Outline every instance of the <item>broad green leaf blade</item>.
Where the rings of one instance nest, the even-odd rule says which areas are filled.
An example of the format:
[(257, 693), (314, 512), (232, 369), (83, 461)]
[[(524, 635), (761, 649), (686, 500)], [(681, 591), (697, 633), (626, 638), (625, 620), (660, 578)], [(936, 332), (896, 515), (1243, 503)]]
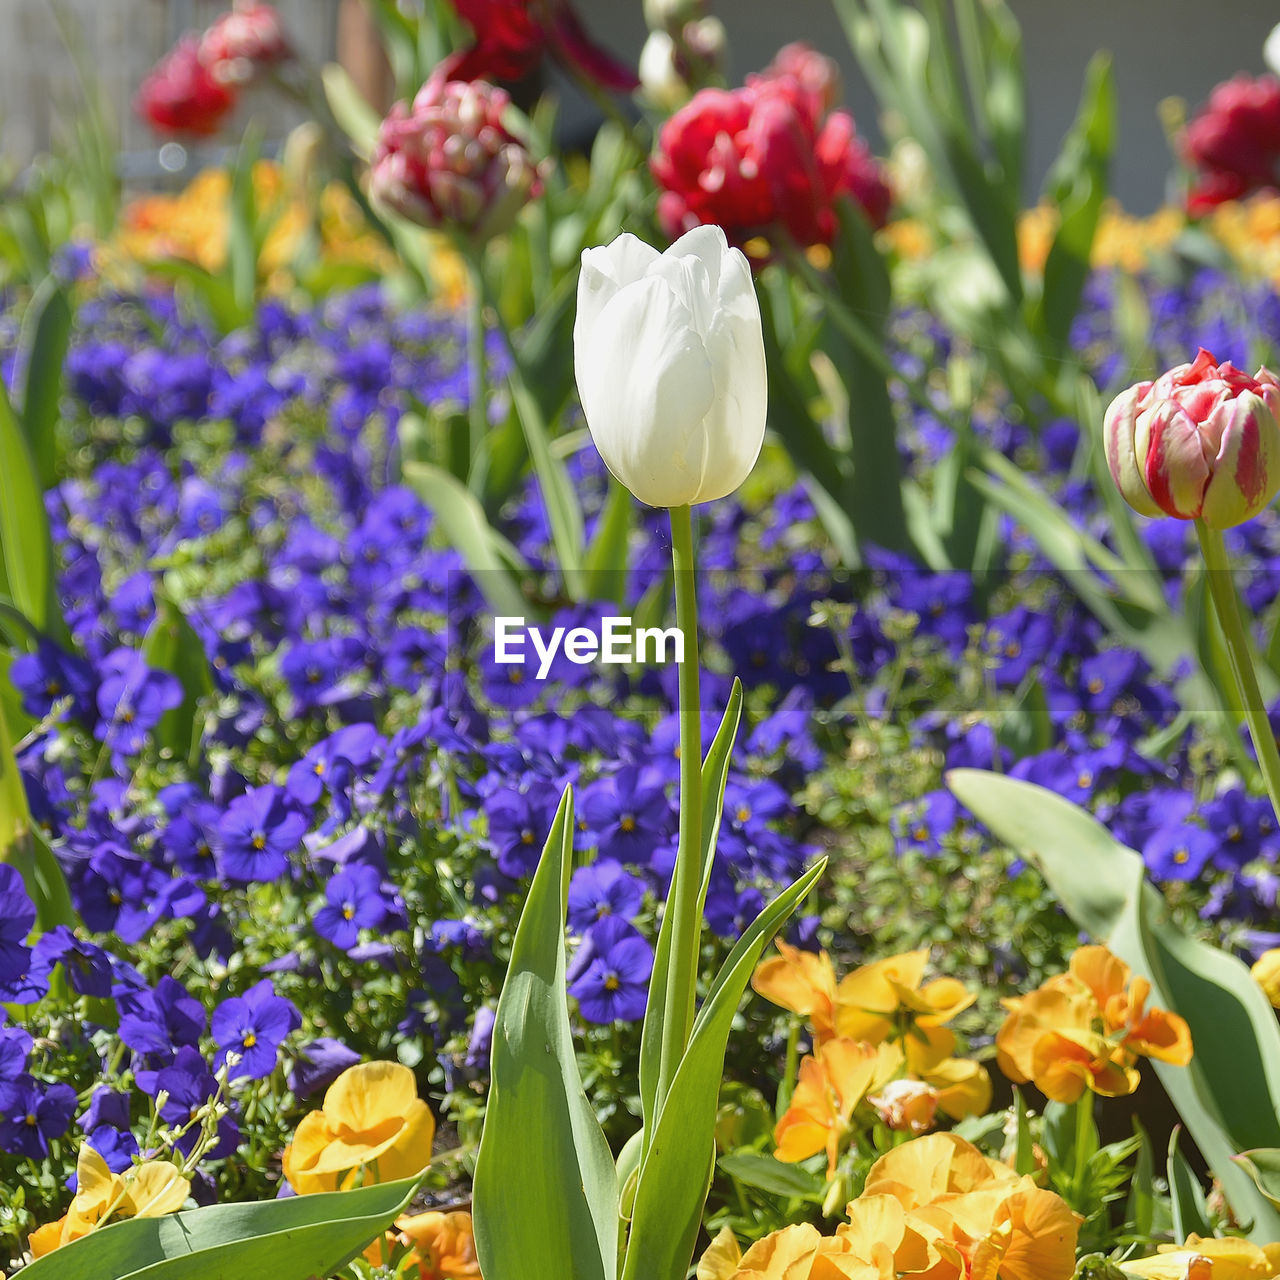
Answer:
[(631, 532), (634, 526), (635, 502), (630, 492), (614, 478), (610, 476), (608, 494), (584, 562), (584, 597), (589, 600), (612, 600), (620, 605), (624, 603), (628, 570), (628, 547)]
[(670, 1280), (686, 1275), (700, 1225), (714, 1158), (714, 1126), (728, 1038), (742, 995), (765, 948), (819, 878), (826, 866), (825, 858), (800, 877), (763, 910), (731, 951), (696, 1018), (692, 1037), (665, 1100), (640, 1171), (621, 1280)]
[(55, 276), (48, 276), (36, 289), (24, 314), (19, 342), (19, 365), (22, 370), (22, 388), (15, 392), (16, 407), (30, 447), (40, 485), (46, 490), (54, 486), (60, 479), (57, 436), (64, 365), (69, 344), (73, 315), (66, 293)]
[(56, 605), (52, 546), (43, 495), (29, 445), (12, 407), (5, 386), (0, 385), (0, 516), (0, 591), (9, 597), (35, 629), (65, 643), (67, 630)]
[(362, 95), (346, 69), (335, 63), (328, 63), (321, 69), (321, 81), (326, 100), (336, 122), (349, 139), (356, 154), (364, 160), (372, 156), (380, 125), (380, 116)]
[[(702, 861), (699, 915), (704, 904), (713, 862), (731, 753), (740, 721), (743, 698), (742, 682), (735, 678), (722, 720), (702, 766), (702, 804), (703, 826), (700, 856)], [(666, 983), (672, 940), (673, 915), (665, 910), (657, 943), (642, 1032), (639, 1068), (643, 1123), (651, 1134), (655, 1117), (662, 1035), (662, 1020), (666, 997)]]
[(581, 1085), (567, 1007), (564, 934), (574, 829), (572, 791), (566, 788), (522, 911), (494, 1026), (489, 1100), (473, 1183), (473, 1210), (478, 1260), (487, 1280), (613, 1280), (616, 1273), (619, 1195), (612, 1153)]
[(1079, 112), (1047, 182), (1049, 196), (1061, 218), (1044, 266), (1042, 295), (1032, 323), (1055, 353), (1068, 347), (1071, 328), (1091, 266), (1091, 256), (1095, 236), (1108, 188), (1108, 178), (1116, 131), (1116, 92), (1111, 56), (1102, 52), (1095, 54), (1087, 69)]
[(1146, 883), (1141, 856), (1119, 843), (1090, 815), (1053, 793), (1025, 782), (977, 770), (961, 769), (947, 774), (951, 791), (1002, 841), (1040, 869), (1058, 901), (1077, 924), (1152, 982), (1150, 1004), (1179, 1013), (1189, 1024), (1195, 1054), (1187, 1068), (1151, 1063), (1198, 1148), (1222, 1183), (1224, 1193), (1240, 1221), (1251, 1223), (1250, 1238), (1262, 1244), (1280, 1239), (1280, 1215), (1233, 1157), (1255, 1146), (1280, 1147), (1280, 1029), (1273, 1009), (1243, 964), (1227, 953), (1183, 934), (1169, 922), (1159, 892)]
[(157, 1218), (131, 1219), (106, 1226), (39, 1259), (23, 1271), (30, 1280), (221, 1280), (234, 1276), (269, 1275), (272, 1280), (304, 1280), (332, 1274), (378, 1236), (412, 1200), (421, 1179), (415, 1178), (352, 1190), (295, 1197), (257, 1203), (217, 1205)]
[(1237, 1154), (1234, 1160), (1240, 1165), (1271, 1204), (1280, 1209), (1280, 1148), (1259, 1148)]
[(49, 847), (33, 824), (25, 791), (18, 768), (2, 704), (0, 704), (0, 862), (15, 866), (23, 877), (24, 885), (37, 911), (37, 928), (41, 933), (61, 924), (74, 927), (78, 919), (72, 903), (65, 875)]
[(1186, 1158), (1179, 1149), (1180, 1126), (1175, 1126), (1170, 1138), (1167, 1165), (1167, 1175), (1176, 1240), (1185, 1240), (1192, 1234), (1209, 1237), (1214, 1234), (1202, 1189)]
[(183, 701), (163, 716), (155, 732), (157, 744), (181, 759), (195, 758), (202, 735), (202, 724), (198, 718), (200, 700), (212, 694), (214, 685), (203, 643), (183, 614), (167, 593), (159, 590), (156, 594), (156, 614), (143, 640), (142, 655), (151, 668), (172, 673), (183, 687)]
[(819, 1204), (824, 1196), (825, 1176), (814, 1173), (797, 1164), (783, 1162), (768, 1154), (752, 1151), (735, 1151), (719, 1157), (718, 1164), (722, 1171), (745, 1185), (787, 1198), (798, 1198)]
[(253, 311), (257, 282), (258, 248), (256, 227), (257, 217), (254, 171), (261, 154), (263, 131), (259, 124), (251, 122), (245, 133), (237, 154), (232, 176), (228, 207), (227, 269), (232, 287), (232, 295), (239, 313), (247, 319)]
[(427, 463), (407, 459), (402, 465), (404, 480), (428, 506), (447, 540), (460, 554), (466, 567), (475, 577), (478, 587), (497, 613), (508, 616), (525, 616), (529, 605), (504, 561), (508, 556), (500, 536), (489, 523), (479, 502), (459, 480), (447, 471)]

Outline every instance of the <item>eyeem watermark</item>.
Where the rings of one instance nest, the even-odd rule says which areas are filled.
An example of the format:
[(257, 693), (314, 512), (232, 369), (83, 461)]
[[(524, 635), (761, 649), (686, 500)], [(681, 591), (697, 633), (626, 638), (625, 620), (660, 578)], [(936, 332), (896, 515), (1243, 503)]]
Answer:
[(679, 627), (663, 628), (634, 627), (632, 617), (607, 616), (600, 619), (599, 633), (587, 627), (566, 628), (560, 625), (547, 632), (535, 626), (528, 626), (523, 617), (495, 617), (494, 659), (501, 664), (528, 664), (537, 659), (536, 679), (545, 679), (560, 652), (577, 666), (598, 662), (605, 664), (663, 664), (684, 662), (684, 635)]

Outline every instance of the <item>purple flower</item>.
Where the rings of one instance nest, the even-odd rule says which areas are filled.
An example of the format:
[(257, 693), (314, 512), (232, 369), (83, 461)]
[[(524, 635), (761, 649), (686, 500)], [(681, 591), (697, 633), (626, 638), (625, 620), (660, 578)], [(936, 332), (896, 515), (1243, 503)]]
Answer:
[(496, 1020), (496, 1011), (492, 1006), (483, 1005), (476, 1011), (465, 1059), (466, 1065), (473, 1068), (482, 1068), (489, 1064), (492, 1046), (492, 1035)]
[(485, 810), (489, 823), (489, 844), (503, 873), (516, 878), (531, 874), (539, 858), (554, 817), (556, 798), (550, 787), (538, 786), (522, 791), (507, 787), (496, 792), (486, 801)]
[[(21, 1027), (0, 1026), (0, 1082), (11, 1082), (16, 1080), (24, 1073), (27, 1059), (33, 1044), (32, 1037)], [(0, 1011), (0, 1021), (5, 1016)]]
[(40, 720), (50, 714), (53, 707), (64, 698), (71, 698), (73, 713), (79, 718), (85, 719), (92, 713), (94, 678), (87, 664), (41, 637), (34, 653), (22, 654), (14, 660), (9, 670), (9, 676), (14, 686), (22, 695), (22, 708), (29, 715)]
[(629, 921), (637, 915), (643, 902), (645, 885), (640, 879), (627, 873), (617, 862), (607, 860), (579, 868), (573, 874), (568, 893), (568, 918), (570, 926), (580, 934), (584, 934), (603, 920), (614, 917)]
[(36, 922), (36, 910), (27, 892), (21, 875), (14, 866), (0, 862), (0, 998), (15, 998), (6, 994), (11, 986), (17, 983), (28, 973), (31, 961), (31, 949), (24, 944)]
[(1219, 847), (1219, 840), (1204, 828), (1183, 822), (1177, 822), (1158, 829), (1147, 841), (1142, 850), (1144, 861), (1151, 874), (1158, 880), (1192, 881), (1198, 878)]
[(232, 1069), (232, 1078), (264, 1079), (276, 1068), (279, 1048), (287, 1036), (301, 1025), (301, 1018), (292, 1002), (275, 994), (270, 979), (263, 979), (247, 990), (243, 996), (228, 998), (214, 1011), (211, 1022), (211, 1032), (219, 1050), (216, 1062), (220, 1066), (230, 1052), (240, 1055), (240, 1060)]
[(269, 785), (256, 788), (232, 800), (218, 824), (216, 856), (219, 870), (224, 878), (234, 883), (277, 880), (287, 872), (289, 855), (297, 848), (307, 828), (306, 819), (289, 805), (284, 794), (279, 788)]
[(59, 925), (39, 937), (33, 950), (29, 979), (38, 988), (47, 991), (49, 978), (56, 965), (61, 964), (73, 990), (80, 994), (104, 999), (111, 996), (114, 976), (111, 956), (97, 944), (76, 938), (69, 928)]
[[(592, 1023), (608, 1024), (617, 1021), (636, 1021), (643, 1017), (654, 956), (649, 943), (633, 928), (620, 918), (602, 921), (591, 933), (574, 961), (577, 975), (568, 988), (570, 994), (577, 999), (582, 1017)], [(584, 952), (587, 958), (585, 968), (582, 963)]]
[(600, 855), (623, 863), (648, 866), (656, 851), (668, 845), (674, 828), (674, 814), (666, 793), (663, 779), (655, 770), (626, 766), (609, 777), (599, 779), (584, 788), (579, 809), (581, 824), (595, 841)]
[(301, 1047), (287, 1081), (288, 1088), (300, 1100), (328, 1087), (345, 1069), (361, 1061), (361, 1056), (337, 1039), (321, 1037)]
[(170, 1054), (183, 1045), (197, 1046), (205, 1028), (205, 1013), (199, 1001), (192, 997), (183, 985), (169, 975), (163, 975), (153, 991), (135, 993), (121, 998), (119, 1002), (120, 1014), (118, 1033), (125, 1045), (136, 1052), (146, 1054)]
[(100, 721), (95, 734), (113, 751), (125, 756), (134, 755), (143, 749), (149, 732), (158, 725), (164, 713), (180, 705), (183, 698), (181, 683), (171, 673), (150, 669), (138, 652), (120, 647), (107, 656), (101, 667), (102, 679), (96, 698)]
[(131, 1107), (129, 1094), (103, 1085), (95, 1090), (88, 1108), (78, 1122), (81, 1129), (87, 1133), (104, 1126), (127, 1130), (130, 1124)]
[[(158, 1114), (170, 1126), (183, 1127), (194, 1121), (199, 1111), (217, 1094), (218, 1082), (198, 1050), (185, 1045), (178, 1052), (172, 1065), (157, 1071), (137, 1071), (136, 1078), (139, 1088), (153, 1098), (164, 1092), (168, 1097)], [(218, 1124), (218, 1143), (207, 1155), (208, 1160), (224, 1158), (234, 1152), (239, 1140), (239, 1129), (230, 1116), (225, 1116)], [(194, 1125), (176, 1143), (179, 1150), (189, 1155), (199, 1137), (199, 1125)]]
[(381, 892), (381, 876), (378, 870), (367, 865), (353, 864), (337, 872), (330, 878), (325, 888), (326, 903), (313, 916), (313, 925), (317, 933), (343, 951), (350, 952), (358, 943), (360, 930), (378, 928), (386, 914), (386, 905)]
[(23, 1075), (12, 1081), (0, 1083), (0, 1149), (10, 1154), (40, 1159), (47, 1155), (49, 1142), (63, 1136), (69, 1127), (76, 1107), (75, 1090), (63, 1083), (42, 1085), (29, 1076)]

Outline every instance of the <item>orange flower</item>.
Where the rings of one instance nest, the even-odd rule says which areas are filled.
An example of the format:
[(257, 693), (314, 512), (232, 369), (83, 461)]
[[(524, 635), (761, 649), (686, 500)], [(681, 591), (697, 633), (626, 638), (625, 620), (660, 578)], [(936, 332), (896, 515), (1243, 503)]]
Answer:
[(896, 1275), (891, 1254), (884, 1248), (872, 1261), (860, 1255), (852, 1241), (841, 1237), (824, 1237), (810, 1224), (798, 1224), (773, 1232), (755, 1243), (741, 1256), (732, 1232), (723, 1231), (700, 1261), (696, 1272), (697, 1280), (893, 1280)]
[(1145, 1007), (1151, 984), (1144, 978), (1132, 976), (1129, 967), (1101, 946), (1087, 946), (1074, 953), (1068, 973), (1051, 979), (1031, 994), (1003, 1001), (1009, 1015), (997, 1035), (997, 1060), (1003, 1072), (1016, 1083), (1033, 1082), (1048, 1098), (1067, 1103), (1077, 1100), (1086, 1088), (1105, 1097), (1132, 1094), (1140, 1080), (1134, 1064), (1139, 1056), (1153, 1057), (1177, 1065), (1187, 1065), (1192, 1051), (1189, 1027), (1179, 1015)]
[(463, 1211), (449, 1212), (427, 1212), (397, 1220), (396, 1224), (403, 1242), (412, 1244), (417, 1269), (406, 1272), (406, 1280), (479, 1280), (480, 1274), (475, 1247), (471, 1214)]
[(834, 1012), (836, 985), (834, 970), (826, 951), (817, 955), (780, 941), (776, 944), (780, 954), (761, 963), (752, 976), (752, 987), (760, 995), (785, 1009), (809, 1018), (816, 1042), (820, 1044), (835, 1035)]
[(284, 1149), (283, 1164), (285, 1176), (298, 1195), (354, 1186), (362, 1170), (367, 1169), (378, 1182), (392, 1181), (418, 1174), (429, 1165), (435, 1123), (427, 1104), (419, 1099), (412, 1071), (398, 1063), (375, 1062), (349, 1067), (328, 1087), (322, 1109), (308, 1113), (299, 1124), (292, 1143)]
[(827, 1041), (801, 1062), (797, 1084), (787, 1111), (779, 1121), (774, 1133), (776, 1159), (786, 1162), (797, 1162), (825, 1149), (828, 1156), (828, 1176), (834, 1175), (842, 1141), (849, 1129), (852, 1113), (875, 1079), (879, 1056), (873, 1046), (844, 1038)]
[(835, 994), (835, 1025), (837, 1034), (876, 1043), (888, 1038), (897, 1027), (897, 1018), (902, 1013), (910, 1014), (915, 1025), (921, 1027), (942, 1026), (973, 1002), (974, 996), (955, 978), (941, 978), (922, 983), (930, 951), (925, 948), (884, 959), (858, 968), (840, 981)]

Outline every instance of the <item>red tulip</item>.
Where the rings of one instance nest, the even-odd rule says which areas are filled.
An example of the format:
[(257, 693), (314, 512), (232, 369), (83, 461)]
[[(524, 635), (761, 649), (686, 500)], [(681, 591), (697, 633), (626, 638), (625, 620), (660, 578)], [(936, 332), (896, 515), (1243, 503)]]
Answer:
[(259, 71), (287, 60), (292, 53), (278, 14), (272, 5), (251, 0), (236, 0), (234, 7), (219, 17), (205, 33), (200, 42), (200, 57), (216, 77), (225, 83), (243, 84), (254, 78)]
[(198, 39), (186, 36), (163, 58), (141, 83), (136, 100), (136, 109), (158, 133), (208, 136), (216, 133), (226, 115), (233, 109), (236, 99), (233, 91), (217, 79), (202, 59)]
[(531, 72), (548, 51), (568, 68), (607, 89), (629, 93), (639, 85), (635, 73), (592, 42), (567, 0), (453, 0), (455, 9), (476, 33), (476, 44), (449, 57), (436, 74), (451, 80), (518, 80)]
[(1181, 140), (1184, 160), (1198, 171), (1188, 199), (1189, 212), (1202, 213), (1227, 200), (1237, 199), (1258, 190), (1280, 187), (1280, 81), (1270, 75), (1253, 78), (1241, 75), (1216, 87), (1205, 110), (1188, 125)]
[(780, 224), (799, 245), (830, 243), (838, 229), (834, 202), (846, 194), (860, 203), (875, 226), (883, 225), (891, 197), (878, 165), (856, 132), (852, 117), (842, 110), (825, 114), (833, 83), (819, 55), (790, 46), (778, 63), (737, 90), (704, 89), (664, 124), (650, 168), (663, 189), (657, 211), (665, 232), (672, 238), (701, 223), (718, 223), (738, 245)]
[(506, 130), (501, 120), (510, 100), (505, 92), (483, 82), (446, 82), (437, 76), (424, 85), (411, 104), (397, 103), (382, 124), (371, 170), (370, 191), (376, 203), (428, 228), (452, 227), (480, 241), (508, 229), (527, 200), (539, 193), (541, 186), (537, 170), (524, 146)]

